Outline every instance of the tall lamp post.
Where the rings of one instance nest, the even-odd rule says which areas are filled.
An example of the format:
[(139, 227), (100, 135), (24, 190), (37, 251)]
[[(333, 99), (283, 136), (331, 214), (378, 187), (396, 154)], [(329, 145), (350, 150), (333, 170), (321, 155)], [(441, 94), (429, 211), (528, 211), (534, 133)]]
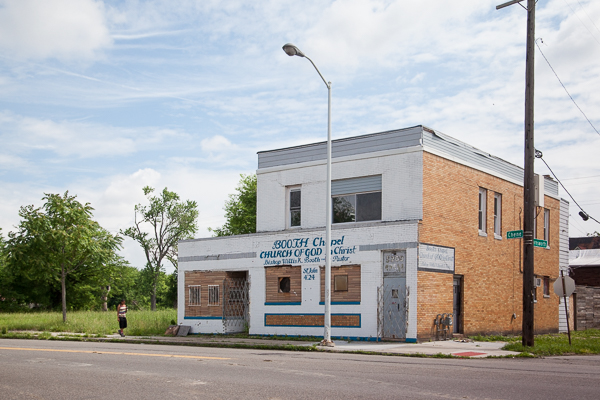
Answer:
[(287, 43), (283, 47), (284, 52), (289, 56), (297, 56), (305, 58), (309, 60), (325, 84), (328, 90), (328, 118), (327, 141), (327, 160), (326, 199), (325, 203), (326, 219), (326, 239), (325, 258), (326, 262), (325, 271), (324, 327), (324, 337), (322, 345), (333, 346), (331, 339), (331, 245), (331, 229), (332, 221), (331, 198), (331, 128), (331, 82), (326, 81), (312, 60), (308, 57), (297, 47), (291, 43)]

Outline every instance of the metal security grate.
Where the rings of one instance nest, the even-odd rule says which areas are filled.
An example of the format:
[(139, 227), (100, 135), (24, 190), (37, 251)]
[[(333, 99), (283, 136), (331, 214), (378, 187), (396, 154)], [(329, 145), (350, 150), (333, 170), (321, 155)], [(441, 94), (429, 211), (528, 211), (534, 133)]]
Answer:
[(229, 278), (224, 280), (223, 285), (223, 322), (225, 332), (242, 332), (246, 330), (248, 326), (249, 285), (247, 280), (243, 278)]

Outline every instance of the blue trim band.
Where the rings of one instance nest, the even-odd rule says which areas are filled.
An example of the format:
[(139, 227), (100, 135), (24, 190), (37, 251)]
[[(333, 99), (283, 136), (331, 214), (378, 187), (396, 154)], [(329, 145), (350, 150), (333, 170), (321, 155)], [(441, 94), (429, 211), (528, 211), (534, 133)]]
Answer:
[[(356, 302), (357, 301), (352, 301), (342, 302), (344, 301), (338, 302), (333, 302), (332, 300), (331, 305), (360, 305), (361, 303), (360, 301)], [(324, 302), (319, 302), (319, 305), (324, 305)]]
[(264, 305), (267, 306), (276, 306), (293, 305), (291, 306), (301, 305), (301, 302), (265, 302)]

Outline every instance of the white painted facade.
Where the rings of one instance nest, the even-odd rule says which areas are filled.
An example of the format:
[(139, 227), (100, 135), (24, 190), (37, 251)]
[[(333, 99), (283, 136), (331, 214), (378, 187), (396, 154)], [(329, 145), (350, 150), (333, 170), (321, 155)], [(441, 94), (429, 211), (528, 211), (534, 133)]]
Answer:
[[(210, 257), (204, 261), (188, 261), (180, 264), (179, 287), (184, 288), (185, 270), (224, 269), (230, 271), (247, 271), (250, 285), (250, 316), (249, 333), (260, 335), (284, 335), (323, 336), (323, 327), (267, 327), (264, 323), (264, 315), (271, 313), (310, 314), (322, 314), (324, 306), (320, 304), (320, 276), (317, 272), (312, 280), (302, 278), (302, 301), (300, 305), (265, 305), (265, 258), (263, 252), (272, 251), (275, 240), (308, 239), (308, 246), (303, 249), (324, 249), (323, 241), (325, 236), (324, 230), (302, 230), (272, 234), (243, 235), (227, 238), (212, 238), (179, 242), (179, 257), (185, 259), (193, 258), (199, 254), (240, 257), (231, 259), (214, 260)], [(407, 339), (416, 339), (416, 304), (417, 264), (417, 248), (418, 226), (416, 221), (384, 224), (364, 224), (359, 227), (333, 230), (332, 239), (336, 241), (343, 239), (343, 245), (331, 247), (334, 251), (338, 248), (351, 249), (355, 254), (346, 255), (349, 259), (342, 262), (334, 258), (332, 265), (361, 264), (361, 301), (359, 305), (332, 304), (332, 314), (340, 313), (361, 314), (361, 327), (343, 328), (332, 328), (332, 337), (378, 338), (378, 319), (377, 289), (382, 283), (382, 262), (381, 249), (406, 249), (407, 266), (406, 285), (410, 294), (407, 298), (409, 319), (406, 334)], [(191, 327), (191, 333), (226, 333), (222, 321), (217, 319), (185, 318), (184, 309), (180, 307), (177, 320)], [(306, 262), (306, 257), (301, 256), (300, 261), (285, 264), (302, 265), (302, 269), (319, 267), (323, 262)], [(185, 304), (185, 290), (179, 290), (178, 304)], [(317, 258), (311, 255), (310, 260)]]

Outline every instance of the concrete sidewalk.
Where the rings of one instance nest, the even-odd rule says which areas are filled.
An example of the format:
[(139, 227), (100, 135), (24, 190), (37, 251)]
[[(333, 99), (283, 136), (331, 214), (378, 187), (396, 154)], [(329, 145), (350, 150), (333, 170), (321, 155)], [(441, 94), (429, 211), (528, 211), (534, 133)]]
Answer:
[(438, 341), (418, 343), (389, 342), (346, 341), (334, 340), (335, 347), (319, 346), (319, 342), (309, 341), (262, 338), (243, 338), (207, 335), (191, 335), (183, 337), (158, 336), (146, 337), (127, 336), (123, 339), (118, 335), (110, 335), (104, 340), (119, 340), (135, 342), (150, 342), (164, 344), (233, 347), (241, 346), (250, 348), (254, 346), (258, 348), (262, 346), (279, 347), (283, 349), (287, 346), (316, 346), (321, 350), (336, 352), (353, 352), (358, 351), (384, 354), (409, 355), (419, 354), (430, 355), (442, 354), (460, 357), (481, 358), (492, 356), (517, 356), (518, 352), (500, 350), (507, 343), (501, 342), (475, 342), (468, 340), (456, 340)]

